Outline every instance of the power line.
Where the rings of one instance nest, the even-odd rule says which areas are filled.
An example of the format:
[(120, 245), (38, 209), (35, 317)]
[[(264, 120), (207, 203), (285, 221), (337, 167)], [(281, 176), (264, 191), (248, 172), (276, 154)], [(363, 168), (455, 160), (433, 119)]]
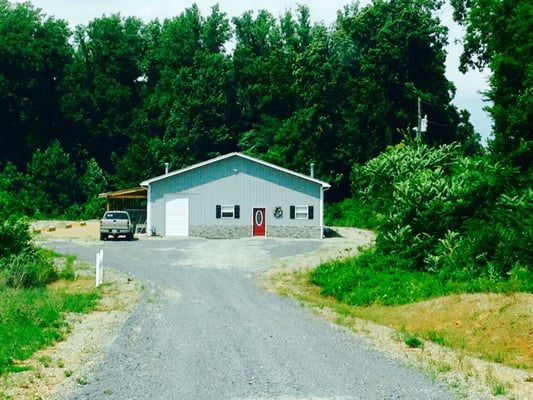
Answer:
[(426, 122), (429, 124), (445, 127), (456, 127), (460, 125), (460, 123), (454, 124), (450, 124), (434, 122), (429, 120)]

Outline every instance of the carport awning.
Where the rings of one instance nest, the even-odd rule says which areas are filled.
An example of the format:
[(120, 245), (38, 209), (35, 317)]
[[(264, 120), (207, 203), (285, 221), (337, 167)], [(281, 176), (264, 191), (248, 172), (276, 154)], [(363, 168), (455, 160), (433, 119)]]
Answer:
[(136, 188), (127, 189), (116, 191), (103, 193), (99, 194), (98, 198), (115, 199), (147, 199), (147, 189), (143, 187), (138, 187)]
[(147, 189), (143, 187), (136, 187), (138, 188), (133, 188), (110, 192), (103, 193), (99, 194), (98, 198), (103, 198), (107, 199), (107, 210), (114, 209), (136, 208), (140, 207), (139, 206), (138, 202), (145, 203), (147, 196)]

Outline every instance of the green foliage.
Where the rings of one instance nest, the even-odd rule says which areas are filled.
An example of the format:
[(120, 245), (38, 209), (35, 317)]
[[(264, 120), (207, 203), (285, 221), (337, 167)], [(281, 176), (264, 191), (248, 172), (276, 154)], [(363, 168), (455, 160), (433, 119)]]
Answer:
[(456, 145), (448, 145), (432, 148), (419, 142), (411, 142), (392, 147), (363, 166), (355, 166), (353, 174), (354, 200), (330, 208), (331, 218), (350, 217), (349, 208), (372, 207), (383, 215), (379, 224), (376, 246), (355, 259), (323, 264), (312, 273), (311, 281), (322, 287), (322, 293), (351, 304), (364, 305), (379, 303), (389, 305), (404, 304), (453, 293), (474, 292), (533, 292), (533, 254), (530, 248), (533, 241), (533, 194), (530, 177), (523, 177), (516, 169), (495, 161), (490, 155), (473, 158), (463, 156)]
[(10, 288), (0, 285), (0, 373), (16, 370), (13, 364), (15, 360), (21, 360), (27, 358), (37, 350), (62, 339), (67, 328), (64, 318), (64, 313), (71, 312), (86, 312), (95, 307), (99, 294), (95, 291), (85, 294), (76, 294), (51, 291), (44, 289), (20, 289)]
[(492, 72), (490, 79), (490, 89), (487, 94), (492, 103), (488, 109), (494, 121), (494, 139), (490, 145), (498, 158), (520, 168), (523, 172), (530, 173), (533, 166), (532, 156), (533, 142), (531, 131), (533, 124), (533, 57), (533, 4), (528, 0), (451, 0), (455, 10), (454, 19), (465, 26), (464, 52), (461, 57), (461, 67), (464, 72), (469, 67), (481, 69), (488, 66)]
[(419, 142), (397, 145), (362, 166), (355, 166), (353, 173), (353, 190), (356, 196), (385, 215), (380, 226), (376, 243), (378, 251), (383, 254), (394, 254), (410, 261), (412, 268), (434, 272), (442, 271), (475, 270), (479, 274), (491, 271), (494, 279), (507, 279), (507, 274), (515, 264), (531, 265), (531, 253), (527, 248), (532, 239), (532, 207), (531, 190), (515, 169), (494, 161), (490, 156), (471, 158), (462, 156), (458, 146), (453, 144), (432, 148)]
[[(453, 86), (444, 75), (446, 29), (434, 15), (442, 4), (425, 0), (378, 1), (363, 7), (354, 4), (339, 12), (335, 26), (312, 24), (309, 9), (301, 5), (277, 18), (265, 11), (247, 12), (230, 20), (216, 5), (206, 17), (195, 4), (173, 18), (145, 23), (137, 18), (112, 15), (94, 19), (71, 34), (64, 23), (45, 16), (28, 3), (16, 4), (0, 0), (0, 54), (0, 87), (5, 95), (0, 101), (0, 160), (10, 162), (4, 166), (5, 183), (0, 175), (0, 202), (11, 210), (31, 216), (93, 217), (101, 213), (101, 200), (96, 197), (99, 192), (137, 185), (142, 180), (161, 173), (166, 161), (175, 169), (222, 154), (239, 150), (306, 174), (311, 161), (315, 163), (317, 176), (338, 186), (329, 194), (331, 200), (340, 201), (348, 194), (350, 168), (355, 163), (364, 163), (401, 139), (400, 131), (409, 131), (416, 123), (416, 98), (421, 97), (430, 122), (425, 141), (444, 144), (456, 139), (475, 153), (476, 139), (466, 113), (458, 112), (452, 104)], [(225, 51), (229, 42), (234, 43), (233, 53)]]
[(15, 254), (19, 254), (29, 246), (31, 241), (31, 237), (29, 231), (29, 224), (23, 219), (19, 219), (15, 217), (9, 217), (0, 224), (0, 260)]
[(58, 274), (58, 278), (63, 279), (69, 281), (74, 281), (76, 277), (75, 271), (73, 265), (75, 258), (75, 256), (68, 256), (70, 257), (66, 257), (66, 261), (64, 266), (60, 271)]
[(439, 286), (440, 282), (434, 280), (423, 272), (412, 271), (408, 270), (408, 262), (398, 257), (377, 255), (374, 250), (364, 251), (358, 258), (345, 261), (338, 261), (322, 264), (311, 274), (311, 282), (320, 286), (323, 295), (332, 296), (351, 305), (368, 305), (376, 303), (387, 305), (396, 305), (414, 302), (429, 298), (437, 295), (443, 291), (442, 289), (435, 290), (435, 286)]
[(72, 48), (68, 42), (70, 34), (66, 22), (47, 17), (28, 2), (14, 3), (4, 0), (0, 0), (0, 78), (0, 152), (0, 161), (9, 160), (19, 167), (23, 167), (36, 149), (46, 147), (54, 136), (63, 136), (65, 132), (65, 120), (60, 109), (60, 86), (63, 80), (66, 66), (71, 60)]
[(10, 217), (0, 225), (0, 287), (3, 286), (18, 288), (41, 287), (48, 283), (57, 277), (57, 273), (54, 265), (49, 256), (37, 249), (31, 242), (31, 237), (28, 224), (25, 220)]
[[(409, 176), (419, 173), (426, 173), (445, 174), (449, 172), (452, 165), (457, 162), (459, 155), (457, 144), (444, 145), (436, 149), (425, 144), (408, 141), (407, 144), (403, 142), (395, 146), (389, 146), (383, 153), (362, 165), (355, 165), (352, 171), (352, 192), (355, 197), (360, 197), (365, 201), (381, 212), (387, 212), (398, 184), (408, 181)], [(430, 177), (421, 177), (422, 180), (426, 180)]]
[(399, 333), (399, 334), (406, 345), (411, 348), (423, 348), (424, 344), (422, 340), (415, 333), (415, 335), (408, 333), (403, 327)]
[(8, 162), (3, 171), (0, 171), (0, 219), (5, 220), (9, 217), (20, 217), (33, 214), (30, 206), (31, 200), (30, 192), (27, 189), (27, 180), (24, 174), (19, 171), (14, 165)]
[(47, 216), (55, 216), (64, 215), (68, 208), (82, 200), (79, 194), (81, 190), (79, 182), (78, 175), (75, 165), (71, 162), (69, 154), (64, 151), (59, 142), (56, 140), (43, 152), (38, 149), (33, 155), (31, 163), (27, 167), (28, 174), (27, 181), (28, 190), (32, 193), (31, 205), (33, 206), (35, 214), (39, 214)]
[(20, 252), (9, 256), (0, 260), (0, 286), (3, 285), (14, 288), (22, 288), (41, 287), (57, 278), (57, 272), (53, 263), (50, 259), (43, 257), (39, 251), (33, 247), (28, 247)]
[(509, 272), (509, 279), (503, 280), (499, 278), (495, 279), (490, 271), (485, 272), (477, 270), (459, 268), (455, 270), (438, 273), (431, 273), (413, 270), (409, 261), (394, 255), (384, 255), (373, 249), (365, 250), (359, 257), (343, 261), (336, 261), (323, 264), (311, 273), (309, 281), (321, 287), (321, 293), (326, 296), (331, 296), (342, 302), (352, 305), (367, 306), (372, 304), (395, 305), (408, 304), (451, 294), (485, 292), (507, 293), (520, 292), (531, 292), (533, 288), (533, 274), (529, 268), (517, 265)]
[(68, 219), (93, 218), (100, 216), (105, 207), (105, 199), (99, 199), (98, 194), (105, 192), (107, 181), (102, 170), (93, 158), (79, 166), (79, 170), (71, 160), (70, 154), (64, 151), (58, 141), (54, 141), (44, 152), (36, 151), (27, 167), (27, 173), (22, 173), (13, 164), (8, 163), (0, 175), (0, 218), (29, 216), (38, 218), (47, 217), (64, 217)]
[(360, 199), (349, 198), (337, 203), (330, 203), (325, 205), (325, 211), (324, 222), (326, 226), (356, 227), (360, 228), (373, 230), (377, 229), (380, 224), (383, 217), (381, 214), (376, 213), (375, 209)]

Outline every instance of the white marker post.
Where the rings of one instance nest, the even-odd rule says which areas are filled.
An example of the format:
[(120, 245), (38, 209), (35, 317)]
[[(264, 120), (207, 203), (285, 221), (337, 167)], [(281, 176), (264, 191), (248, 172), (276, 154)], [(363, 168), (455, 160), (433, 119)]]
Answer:
[(96, 255), (96, 287), (97, 287), (103, 283), (103, 249), (101, 249)]

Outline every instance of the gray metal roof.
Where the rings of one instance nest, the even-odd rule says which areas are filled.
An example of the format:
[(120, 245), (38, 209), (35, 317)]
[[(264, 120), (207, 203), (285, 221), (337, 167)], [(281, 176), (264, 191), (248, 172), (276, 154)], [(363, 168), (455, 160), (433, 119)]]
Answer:
[(151, 183), (179, 175), (192, 170), (200, 168), (204, 166), (218, 162), (231, 157), (239, 157), (265, 166), (314, 183), (321, 185), (323, 189), (329, 189), (331, 185), (326, 182), (293, 171), (264, 161), (238, 152), (233, 152), (202, 162), (190, 166), (179, 170), (174, 171), (149, 179), (145, 180), (140, 183), (140, 186), (146, 187), (150, 185)]

